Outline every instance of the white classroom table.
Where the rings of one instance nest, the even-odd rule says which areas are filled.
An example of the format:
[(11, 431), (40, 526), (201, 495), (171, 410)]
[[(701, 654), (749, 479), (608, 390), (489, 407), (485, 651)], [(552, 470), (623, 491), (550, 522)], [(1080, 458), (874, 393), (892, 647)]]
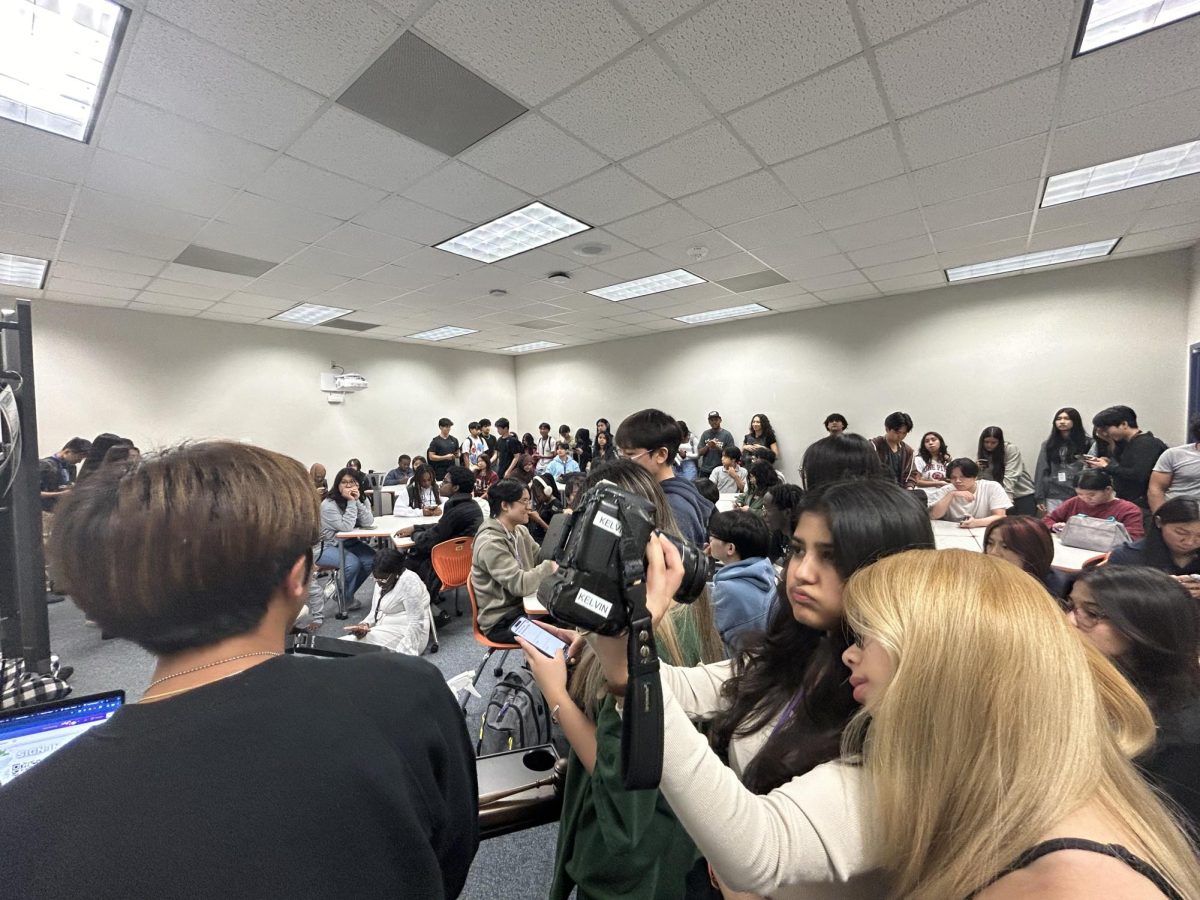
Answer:
[[(984, 528), (961, 528), (954, 522), (943, 520), (932, 521), (936, 548), (941, 549), (955, 548), (983, 552)], [(1053, 534), (1054, 554), (1052, 565), (1056, 569), (1067, 572), (1078, 572), (1086, 561), (1100, 554), (1094, 551), (1064, 546), (1057, 534)]]
[(716, 505), (716, 509), (721, 512), (729, 511), (734, 509), (734, 500), (740, 494), (734, 493), (724, 493), (720, 495)]

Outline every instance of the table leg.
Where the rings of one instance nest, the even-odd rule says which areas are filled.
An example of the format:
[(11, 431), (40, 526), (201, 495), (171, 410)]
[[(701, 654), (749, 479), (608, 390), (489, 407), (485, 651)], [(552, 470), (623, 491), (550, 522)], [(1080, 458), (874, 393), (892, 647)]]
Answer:
[(339, 585), (338, 598), (338, 611), (335, 617), (339, 620), (343, 620), (348, 617), (347, 608), (348, 604), (346, 594), (345, 564), (346, 560), (345, 541), (338, 538), (339, 552), (339, 562), (338, 581)]

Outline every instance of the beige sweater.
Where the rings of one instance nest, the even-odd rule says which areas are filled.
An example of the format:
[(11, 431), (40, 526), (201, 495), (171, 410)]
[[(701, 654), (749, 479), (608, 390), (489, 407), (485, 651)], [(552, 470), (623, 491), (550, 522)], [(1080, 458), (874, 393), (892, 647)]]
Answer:
[(517, 526), (515, 532), (508, 532), (497, 518), (484, 519), (476, 534), (473, 545), (471, 578), (479, 613), (478, 618), (480, 627), (485, 633), (514, 609), (523, 607), (523, 598), (536, 592), (540, 584), (553, 570), (553, 561), (540, 561), (540, 549), (524, 526)]
[(661, 790), (689, 834), (728, 887), (781, 900), (808, 898), (886, 898), (886, 884), (868, 846), (863, 818), (865, 782), (858, 767), (838, 762), (824, 764), (765, 795), (755, 795), (743, 786), (738, 777), (771, 734), (774, 723), (751, 735), (734, 739), (730, 748), (730, 767), (725, 767), (688, 719), (709, 720), (725, 706), (719, 688), (730, 675), (729, 661), (689, 668), (662, 666), (665, 717), (665, 746)]

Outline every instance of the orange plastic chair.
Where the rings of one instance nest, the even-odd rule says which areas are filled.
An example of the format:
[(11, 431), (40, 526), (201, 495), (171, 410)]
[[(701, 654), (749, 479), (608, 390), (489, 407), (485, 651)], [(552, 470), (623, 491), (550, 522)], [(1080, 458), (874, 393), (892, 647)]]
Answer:
[(472, 565), (473, 535), (451, 539), (440, 543), (432, 548), (430, 558), (435, 573), (442, 584), (443, 591), (452, 588), (455, 592), (455, 610), (457, 615), (462, 615), (459, 603), (459, 597), (457, 589), (468, 584)]
[[(472, 687), (476, 685), (483, 671), (494, 653), (501, 651), (502, 655), (494, 673), (497, 678), (502, 676), (504, 663), (508, 653), (514, 650), (521, 650), (520, 645), (513, 643), (503, 643), (492, 641), (480, 629), (478, 619), (478, 606), (473, 585), (468, 574), (465, 584), (471, 609), (472, 630), (475, 641), (486, 649), (484, 655), (476, 669), (471, 683)], [(468, 701), (471, 696), (470, 692), (465, 692), (462, 708), (465, 714)]]

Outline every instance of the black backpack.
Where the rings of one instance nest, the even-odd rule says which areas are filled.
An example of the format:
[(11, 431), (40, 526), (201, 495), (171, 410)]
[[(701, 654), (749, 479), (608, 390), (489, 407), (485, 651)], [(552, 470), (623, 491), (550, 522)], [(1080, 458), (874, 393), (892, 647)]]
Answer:
[(530, 671), (523, 667), (504, 674), (491, 693), (482, 714), (477, 747), (478, 756), (543, 745), (551, 741), (551, 717), (544, 698)]

